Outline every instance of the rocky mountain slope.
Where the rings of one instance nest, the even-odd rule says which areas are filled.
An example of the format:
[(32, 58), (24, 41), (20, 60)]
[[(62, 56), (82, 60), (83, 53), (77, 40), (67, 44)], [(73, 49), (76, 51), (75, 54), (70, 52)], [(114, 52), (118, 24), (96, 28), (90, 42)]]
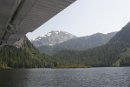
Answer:
[(117, 32), (113, 32), (111, 33), (106, 34), (98, 33), (94, 34), (89, 36), (81, 37), (69, 40), (57, 45), (55, 45), (55, 49), (60, 48), (61, 48), (62, 51), (62, 49), (67, 50), (85, 50), (90, 48), (94, 48), (95, 47), (100, 46), (107, 43), (116, 33)]
[(76, 50), (81, 51), (79, 50), (84, 50), (92, 48), (106, 44), (116, 33), (117, 32), (114, 32), (106, 34), (98, 33), (94, 34), (89, 36), (79, 37), (68, 40), (58, 44), (56, 44), (53, 46), (41, 46), (38, 48), (41, 52), (49, 54), (58, 52), (64, 50)]
[(61, 43), (70, 39), (76, 38), (76, 36), (66, 32), (62, 31), (53, 31), (49, 32), (43, 36), (41, 36), (32, 41), (31, 41), (34, 45), (35, 47), (46, 46), (51, 46)]

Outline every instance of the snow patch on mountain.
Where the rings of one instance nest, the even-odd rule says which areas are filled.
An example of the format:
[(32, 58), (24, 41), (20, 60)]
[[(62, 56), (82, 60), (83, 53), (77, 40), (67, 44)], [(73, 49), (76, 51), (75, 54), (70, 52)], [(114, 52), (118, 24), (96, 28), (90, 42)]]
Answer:
[(51, 31), (46, 34), (38, 37), (34, 40), (32, 41), (31, 41), (36, 47), (45, 46), (51, 46), (62, 43), (66, 41), (71, 39), (76, 38), (76, 36), (71, 34), (67, 32), (61, 31)]

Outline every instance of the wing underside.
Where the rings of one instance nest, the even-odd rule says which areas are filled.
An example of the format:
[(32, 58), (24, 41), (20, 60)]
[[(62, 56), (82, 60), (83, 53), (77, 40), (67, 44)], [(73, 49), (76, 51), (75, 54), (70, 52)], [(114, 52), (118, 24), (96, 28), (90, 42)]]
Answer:
[(0, 11), (1, 9), (0, 16), (0, 44), (6, 43), (11, 44), (12, 44), (16, 41), (20, 39), (19, 38), (23, 36), (28, 32), (30, 32), (36, 29), (47, 21), (51, 18), (57, 14), (65, 8), (75, 1), (76, 0), (0, 0)]

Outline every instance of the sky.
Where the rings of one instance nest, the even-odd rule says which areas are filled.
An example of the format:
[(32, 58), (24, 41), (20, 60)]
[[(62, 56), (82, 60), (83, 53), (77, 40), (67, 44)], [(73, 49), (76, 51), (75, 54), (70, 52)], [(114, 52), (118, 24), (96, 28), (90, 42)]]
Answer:
[(105, 33), (103, 34), (109, 33), (114, 31), (118, 31), (130, 21), (130, 0), (77, 0), (77, 1), (58, 14), (52, 18), (47, 22), (45, 23), (37, 29), (35, 31), (31, 32), (28, 33), (27, 36), (29, 39), (34, 39), (39, 36), (46, 34), (46, 33), (51, 31), (54, 30), (64, 31), (68, 32), (77, 36), (85, 36), (100, 32), (101, 33)]

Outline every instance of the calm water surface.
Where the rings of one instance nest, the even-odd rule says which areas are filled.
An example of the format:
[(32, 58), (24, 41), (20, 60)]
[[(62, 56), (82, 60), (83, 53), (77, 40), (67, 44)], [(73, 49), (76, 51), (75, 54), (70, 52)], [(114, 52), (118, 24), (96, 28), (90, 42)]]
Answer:
[(107, 68), (87, 68), (69, 69), (23, 69), (5, 70), (1, 70), (0, 73), (0, 87), (130, 87), (130, 67), (116, 67), (112, 68), (111, 67)]

